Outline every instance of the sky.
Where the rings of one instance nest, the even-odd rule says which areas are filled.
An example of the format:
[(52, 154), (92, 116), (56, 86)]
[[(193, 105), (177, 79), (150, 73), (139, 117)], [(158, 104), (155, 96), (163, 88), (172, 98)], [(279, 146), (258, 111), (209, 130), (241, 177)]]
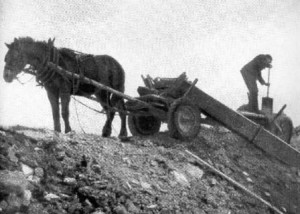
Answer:
[[(285, 112), (293, 121), (296, 126), (300, 124), (300, 86), (300, 0), (281, 1), (277, 0), (201, 0), (180, 1), (176, 0), (113, 0), (109, 1), (99, 0), (50, 0), (46, 1), (30, 0), (0, 0), (0, 125), (21, 125), (53, 129), (53, 124), (50, 105), (44, 89), (36, 86), (35, 79), (28, 75), (20, 76), (20, 82), (6, 83), (3, 79), (4, 58), (7, 51), (5, 43), (10, 43), (17, 37), (29, 36), (37, 40), (47, 40), (55, 37), (55, 47), (67, 47), (82, 52), (92, 54), (105, 54), (113, 56), (122, 65), (126, 74), (125, 93), (131, 96), (137, 96), (136, 87), (143, 85), (141, 75), (146, 75), (166, 77), (176, 77), (185, 71), (190, 81), (199, 78), (196, 86), (234, 110), (247, 101), (247, 90), (240, 73), (240, 68), (259, 54), (271, 54), (273, 58), (273, 66), (270, 77), (270, 95), (274, 100), (274, 111), (277, 112), (283, 105), (288, 104)], [(106, 117), (83, 106), (72, 99), (70, 107), (71, 114), (70, 119), (72, 128), (77, 132), (100, 133)], [(102, 109), (99, 104), (82, 98), (77, 99), (98, 110)], [(259, 85), (259, 102), (267, 93), (267, 88)], [(115, 121), (112, 134), (117, 135), (119, 131), (119, 124)], [(267, 69), (262, 75), (267, 81)]]

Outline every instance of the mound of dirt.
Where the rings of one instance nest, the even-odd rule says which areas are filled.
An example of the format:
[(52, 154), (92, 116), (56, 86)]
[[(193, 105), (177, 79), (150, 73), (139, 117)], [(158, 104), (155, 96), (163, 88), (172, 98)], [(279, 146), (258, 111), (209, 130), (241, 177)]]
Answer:
[(97, 135), (87, 134), (58, 134), (49, 130), (20, 127), (13, 127), (9, 129), (0, 128), (0, 213), (61, 214), (65, 213), (80, 214), (97, 214), (110, 213), (114, 214), (139, 213), (180, 213), (215, 214), (228, 214), (275, 213), (256, 199), (248, 195), (205, 167), (198, 163), (196, 159), (184, 151), (189, 150), (225, 174), (229, 176), (279, 209), (284, 213), (300, 213), (300, 169), (288, 166), (269, 156), (251, 144), (226, 130), (203, 127), (198, 137), (193, 141), (188, 143), (175, 140), (168, 137), (168, 133), (162, 133), (146, 138), (133, 137), (129, 142), (121, 142), (116, 138), (103, 138)]

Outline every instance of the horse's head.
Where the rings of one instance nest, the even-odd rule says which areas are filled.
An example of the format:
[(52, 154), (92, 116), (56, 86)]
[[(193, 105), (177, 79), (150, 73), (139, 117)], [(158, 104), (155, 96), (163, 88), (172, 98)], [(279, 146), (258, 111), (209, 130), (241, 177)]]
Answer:
[(21, 49), (18, 39), (15, 38), (13, 43), (5, 45), (8, 47), (8, 51), (5, 57), (5, 64), (3, 77), (6, 82), (12, 82), (21, 71), (23, 70), (27, 63), (24, 55)]
[(48, 39), (48, 43), (44, 42), (37, 42), (33, 40), (33, 39), (29, 37), (14, 39), (14, 42), (10, 44), (6, 44), (8, 51), (5, 57), (5, 62), (4, 73), (3, 77), (6, 82), (12, 82), (16, 78), (19, 73), (23, 71), (26, 65), (29, 64), (37, 69), (44, 65), (50, 58), (51, 52), (54, 48), (54, 39)]

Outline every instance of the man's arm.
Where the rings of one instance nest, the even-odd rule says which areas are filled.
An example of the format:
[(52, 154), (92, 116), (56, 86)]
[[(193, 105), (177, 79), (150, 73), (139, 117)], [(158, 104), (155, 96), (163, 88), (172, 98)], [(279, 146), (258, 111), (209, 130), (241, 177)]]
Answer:
[(269, 86), (269, 83), (266, 83), (264, 79), (262, 78), (261, 71), (259, 71), (258, 74), (257, 78), (261, 85), (264, 85)]

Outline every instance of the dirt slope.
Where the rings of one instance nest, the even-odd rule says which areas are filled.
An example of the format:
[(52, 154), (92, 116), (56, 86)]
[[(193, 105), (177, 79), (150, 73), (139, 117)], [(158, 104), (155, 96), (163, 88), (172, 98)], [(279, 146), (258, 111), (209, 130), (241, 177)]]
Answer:
[[(169, 138), (167, 133), (162, 133), (146, 138), (134, 138), (129, 142), (124, 143), (115, 138), (103, 138), (99, 136), (88, 134), (58, 135), (48, 130), (15, 127), (8, 130), (1, 128), (0, 135), (0, 213), (28, 213), (32, 214), (49, 213), (92, 213), (96, 214), (107, 213), (188, 213), (211, 214), (231, 214), (272, 213), (274, 212), (257, 200), (250, 197), (220, 177), (199, 164), (183, 150), (187, 149), (211, 164), (224, 173), (242, 184), (278, 208), (284, 213), (300, 213), (300, 169), (290, 167), (267, 155), (252, 145), (228, 131), (203, 127), (197, 139), (192, 142), (186, 143)], [(299, 146), (295, 140), (293, 146)]]

